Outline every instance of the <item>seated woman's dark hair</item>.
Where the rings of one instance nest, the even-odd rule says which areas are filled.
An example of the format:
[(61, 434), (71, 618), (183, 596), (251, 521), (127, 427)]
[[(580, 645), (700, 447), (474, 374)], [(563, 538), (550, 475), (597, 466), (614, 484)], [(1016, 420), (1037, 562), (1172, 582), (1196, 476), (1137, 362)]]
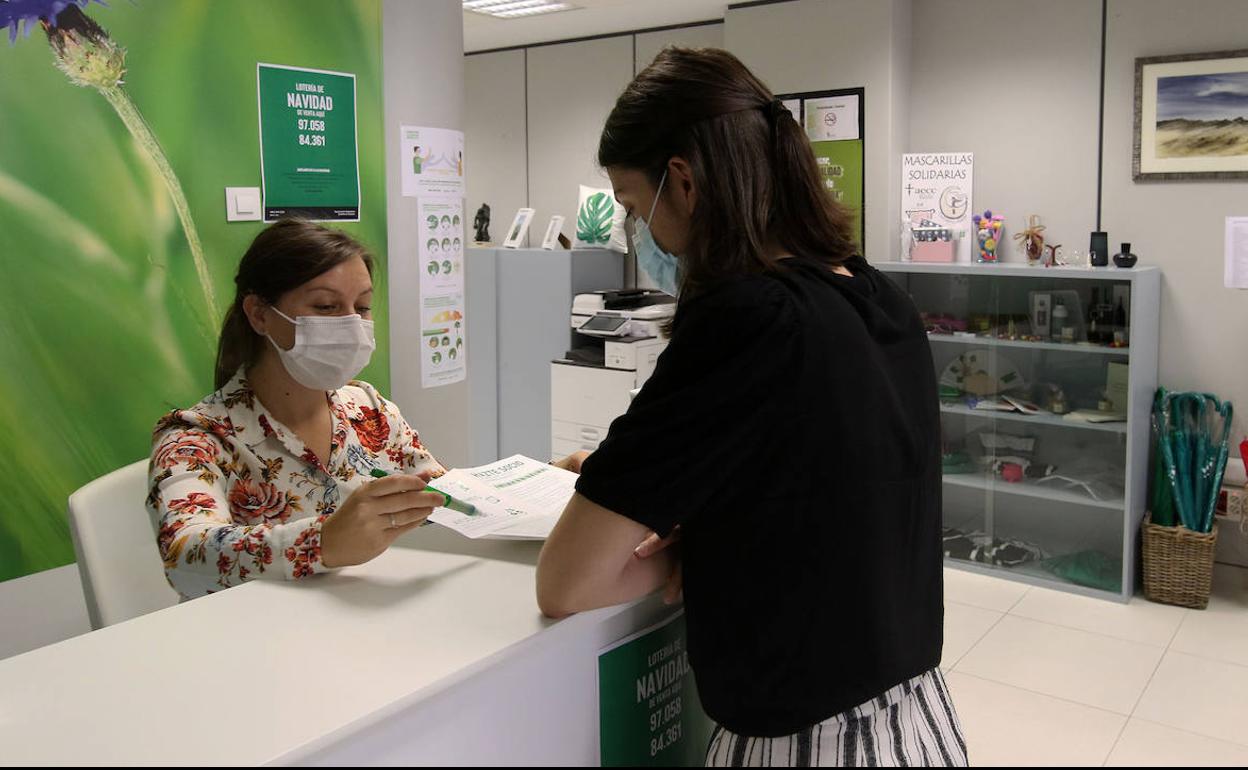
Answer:
[(283, 294), (304, 284), (338, 265), (357, 257), (363, 260), (371, 277), (374, 269), (374, 259), (366, 248), (347, 233), (303, 219), (287, 218), (273, 223), (258, 234), (242, 258), (235, 278), (236, 294), (222, 325), (215, 366), (214, 389), (221, 389), (239, 368), (254, 364), (266, 341), (252, 329), (242, 306), (246, 297), (254, 294), (268, 304), (275, 304)]

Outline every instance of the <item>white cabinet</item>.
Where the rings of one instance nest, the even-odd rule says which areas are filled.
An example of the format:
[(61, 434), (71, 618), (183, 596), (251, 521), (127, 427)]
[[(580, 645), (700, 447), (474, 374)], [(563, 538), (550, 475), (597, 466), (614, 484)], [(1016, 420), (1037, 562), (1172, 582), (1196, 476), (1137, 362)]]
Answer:
[(884, 263), (876, 265), (907, 291), (924, 317), (941, 391), (944, 539), (948, 565), (1055, 588), (1126, 602), (1135, 590), (1139, 524), (1145, 513), (1152, 396), (1157, 388), (1160, 272), (1157, 268), (1050, 269), (1010, 264), (995, 265)]
[(610, 369), (563, 362), (555, 362), (550, 365), (551, 379), (551, 415), (552, 457), (561, 457), (579, 450), (595, 450), (606, 435), (612, 421), (627, 410), (630, 399), (630, 391), (638, 386), (638, 373), (634, 371)]

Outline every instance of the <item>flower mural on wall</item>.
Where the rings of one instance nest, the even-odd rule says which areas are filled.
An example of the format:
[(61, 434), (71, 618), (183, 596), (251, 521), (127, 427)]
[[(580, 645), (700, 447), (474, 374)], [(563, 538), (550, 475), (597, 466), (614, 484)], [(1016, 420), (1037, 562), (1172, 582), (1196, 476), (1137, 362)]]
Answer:
[(0, 0), (0, 27), (8, 27), (10, 43), (15, 43), (20, 34), (28, 37), (33, 27), (38, 26), (44, 31), (55, 56), (55, 64), (75, 86), (94, 88), (108, 101), (141, 149), (149, 158), (167, 187), (189, 246), (209, 314), (204, 330), (211, 341), (219, 316), (215, 295), (205, 259), (203, 247), (181, 184), (157, 138), (124, 88), (126, 50), (113, 41), (105, 30), (83, 11), (93, 0)]
[[(226, 223), (220, 192), (233, 181), (260, 181), (257, 151), (256, 62), (275, 60), (357, 74), (361, 185), (366, 199), (382, 200), (385, 183), (381, 56), (381, 0), (0, 0), (0, 265), (8, 278), (0, 286), (0, 405), (0, 432), (13, 437), (30, 435), (34, 424), (43, 440), (0, 441), (0, 582), (73, 563), (74, 550), (65, 513), (66, 497), (85, 483), (149, 453), (152, 425), (166, 410), (193, 403), (210, 391), (217, 334), (201, 281), (205, 261), (223, 312), (238, 259), (264, 223)], [(359, 222), (341, 226), (373, 249), (376, 263), (378, 351), (362, 379), (389, 391), (385, 207), (376, 207)], [(205, 559), (203, 544), (189, 537), (180, 556)], [(195, 220), (189, 236), (178, 209), (185, 199)], [(321, 504), (322, 488), (300, 500), (308, 512)], [(228, 496), (220, 496), (216, 508), (228, 516)], [(344, 415), (343, 432), (355, 435)]]

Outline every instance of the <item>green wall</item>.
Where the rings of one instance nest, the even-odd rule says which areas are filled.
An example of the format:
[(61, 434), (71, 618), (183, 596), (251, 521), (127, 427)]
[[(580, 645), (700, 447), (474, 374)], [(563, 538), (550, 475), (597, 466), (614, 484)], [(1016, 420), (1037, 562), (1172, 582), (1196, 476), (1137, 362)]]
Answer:
[[(0, 581), (69, 563), (75, 559), (65, 513), (66, 497), (85, 482), (148, 455), (151, 429), (159, 416), (173, 407), (192, 405), (211, 390), (217, 319), (211, 317), (173, 202), (159, 174), (98, 90), (73, 85), (53, 64), (54, 55), (42, 30), (11, 44), (0, 40), (0, 386)], [(230, 303), (237, 261), (262, 224), (225, 222), (224, 187), (260, 185), (255, 65), (257, 61), (356, 73), (362, 221), (341, 226), (373, 249), (380, 265), (374, 309), (379, 347), (363, 377), (389, 393), (384, 156), (380, 0), (117, 0), (106, 6), (92, 4), (85, 10), (127, 51), (125, 87), (163, 147), (183, 188), (200, 235), (218, 306)]]

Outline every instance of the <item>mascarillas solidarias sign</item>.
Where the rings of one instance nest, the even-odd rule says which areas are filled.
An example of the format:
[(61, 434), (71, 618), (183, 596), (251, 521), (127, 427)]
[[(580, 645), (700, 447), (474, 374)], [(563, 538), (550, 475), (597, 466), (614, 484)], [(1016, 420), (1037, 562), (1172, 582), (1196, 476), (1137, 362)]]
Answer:
[(973, 153), (915, 153), (903, 154), (902, 173), (902, 215), (908, 223), (917, 223), (925, 218), (957, 232), (957, 261), (970, 263), (974, 241), (971, 222), (973, 186)]

